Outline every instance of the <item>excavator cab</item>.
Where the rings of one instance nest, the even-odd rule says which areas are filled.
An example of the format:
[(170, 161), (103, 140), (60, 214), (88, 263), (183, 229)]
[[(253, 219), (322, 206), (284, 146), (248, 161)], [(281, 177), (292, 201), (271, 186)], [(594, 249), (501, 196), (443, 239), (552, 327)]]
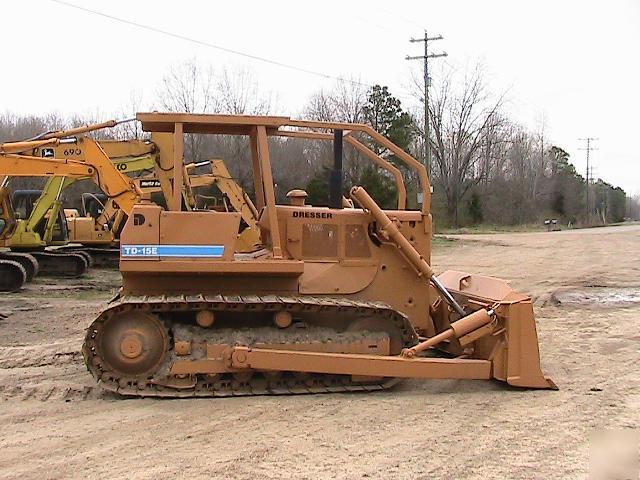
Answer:
[(81, 211), (81, 216), (86, 217), (96, 218), (103, 212), (108, 199), (104, 193), (90, 193), (84, 192), (81, 197), (82, 206)]
[[(39, 222), (33, 227), (33, 231), (38, 234), (40, 238), (49, 238), (47, 234), (47, 229), (51, 229), (50, 237), (52, 243), (63, 244), (67, 242), (69, 237), (69, 232), (64, 210), (57, 205), (54, 205)], [(27, 219), (31, 216), (36, 204), (43, 194), (43, 190), (15, 190), (12, 196), (12, 200), (20, 219)], [(55, 215), (55, 219), (50, 220), (51, 214)]]
[(16, 218), (25, 219), (29, 218), (33, 210), (34, 205), (37, 200), (42, 194), (42, 190), (15, 190), (12, 195), (12, 202), (15, 208)]

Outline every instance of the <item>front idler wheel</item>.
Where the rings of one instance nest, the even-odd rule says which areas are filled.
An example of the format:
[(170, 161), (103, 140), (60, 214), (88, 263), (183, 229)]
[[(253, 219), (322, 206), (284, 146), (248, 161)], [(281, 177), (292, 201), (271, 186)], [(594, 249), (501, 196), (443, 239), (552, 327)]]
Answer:
[(167, 333), (162, 323), (156, 315), (139, 312), (129, 312), (115, 315), (107, 320), (104, 324), (98, 346), (102, 358), (108, 369), (120, 375), (128, 377), (148, 377), (158, 370), (166, 354), (168, 347), (168, 338)]

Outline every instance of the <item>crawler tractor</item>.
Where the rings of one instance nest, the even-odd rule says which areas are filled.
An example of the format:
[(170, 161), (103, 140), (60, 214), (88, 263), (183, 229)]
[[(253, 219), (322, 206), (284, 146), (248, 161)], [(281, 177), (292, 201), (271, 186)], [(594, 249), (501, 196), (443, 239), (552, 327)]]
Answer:
[[(180, 211), (180, 189), (173, 188), (173, 211), (140, 200), (134, 189), (118, 202), (129, 214), (121, 236), (120, 268), (124, 282), (120, 293), (89, 326), (82, 349), (88, 370), (104, 389), (128, 396), (186, 397), (385, 390), (403, 378), (495, 379), (515, 387), (550, 389), (556, 386), (541, 372), (536, 327), (530, 298), (514, 291), (503, 280), (450, 270), (436, 276), (430, 264), (432, 234), (429, 179), (423, 165), (367, 125), (293, 120), (287, 117), (269, 117), (151, 113), (136, 115), (145, 131), (170, 133), (173, 137), (174, 185), (181, 185), (184, 133), (248, 136), (251, 153), (261, 244), (251, 253), (235, 253), (241, 217), (237, 212)], [(269, 150), (269, 139), (302, 138), (334, 143), (335, 162), (329, 207), (306, 205), (303, 191), (292, 192), (289, 204), (277, 204)], [(361, 186), (350, 189), (351, 202), (342, 196), (342, 152), (345, 142), (396, 180), (397, 209), (383, 211)], [(380, 151), (390, 153), (416, 175), (423, 201), (419, 210), (407, 210), (407, 193), (402, 174)], [(100, 169), (100, 177), (106, 182), (106, 170)]]

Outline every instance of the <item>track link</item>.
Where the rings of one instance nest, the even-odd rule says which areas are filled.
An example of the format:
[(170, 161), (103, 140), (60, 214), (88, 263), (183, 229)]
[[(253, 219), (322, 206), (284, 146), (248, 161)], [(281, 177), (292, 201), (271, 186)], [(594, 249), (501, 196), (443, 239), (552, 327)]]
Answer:
[(18, 262), (25, 270), (27, 276), (26, 281), (28, 282), (32, 281), (34, 277), (38, 274), (39, 270), (39, 266), (38, 262), (34, 256), (28, 253), (16, 252), (5, 251), (0, 253), (0, 259), (6, 260), (10, 260)]
[[(349, 375), (331, 375), (294, 372), (267, 372), (249, 371), (238, 374), (196, 375), (195, 379), (181, 385), (178, 379), (175, 385), (163, 380), (176, 357), (171, 344), (165, 355), (162, 365), (151, 375), (141, 378), (123, 376), (109, 370), (100, 356), (100, 341), (105, 321), (113, 316), (128, 312), (141, 312), (158, 314), (164, 317), (164, 322), (171, 334), (183, 334), (185, 329), (204, 332), (208, 331), (194, 325), (183, 327), (167, 319), (176, 315), (203, 310), (240, 313), (273, 312), (284, 310), (296, 315), (347, 315), (358, 318), (374, 318), (390, 322), (401, 334), (404, 346), (413, 345), (418, 339), (406, 316), (382, 303), (323, 297), (244, 296), (196, 295), (192, 296), (150, 296), (121, 298), (114, 301), (88, 328), (82, 350), (88, 370), (104, 389), (124, 396), (181, 398), (196, 397), (218, 397), (260, 395), (301, 394), (382, 390), (395, 385), (400, 380), (395, 378), (365, 379), (355, 379)], [(335, 338), (325, 329), (319, 329), (323, 336), (315, 341), (322, 342), (342, 342), (367, 339), (375, 340), (382, 332), (351, 332), (347, 335), (333, 331)], [(246, 338), (236, 329), (229, 329), (230, 333), (223, 342), (230, 345), (246, 344)], [(275, 341), (272, 335), (263, 337), (253, 345)], [(248, 329), (249, 336), (260, 336), (258, 330)], [(220, 330), (215, 333), (224, 337), (225, 332)]]
[(58, 253), (51, 251), (41, 251), (37, 252), (29, 252), (37, 259), (39, 266), (39, 273), (43, 276), (69, 277), (76, 278), (86, 273), (89, 267), (89, 263), (87, 259), (84, 255), (77, 253)]
[(119, 248), (85, 247), (87, 246), (79, 247), (71, 246), (73, 247), (67, 247), (60, 249), (66, 252), (83, 253), (89, 256), (91, 260), (91, 266), (97, 268), (106, 268), (110, 269), (119, 267), (120, 253)]
[(0, 260), (0, 291), (5, 291), (12, 292), (20, 290), (27, 280), (27, 275), (26, 271), (19, 262), (12, 260)]

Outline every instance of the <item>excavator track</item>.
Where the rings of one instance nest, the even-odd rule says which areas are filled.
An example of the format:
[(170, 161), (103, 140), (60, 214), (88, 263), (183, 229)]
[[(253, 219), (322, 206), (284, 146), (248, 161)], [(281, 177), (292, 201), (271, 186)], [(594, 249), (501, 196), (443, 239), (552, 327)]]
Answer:
[[(396, 378), (368, 377), (360, 378), (347, 375), (331, 375), (296, 372), (263, 372), (252, 370), (211, 375), (199, 374), (188, 378), (168, 374), (174, 362), (185, 358), (175, 345), (187, 339), (195, 347), (190, 357), (196, 360), (204, 356), (196, 347), (230, 348), (237, 345), (342, 353), (384, 345), (398, 353), (401, 348), (415, 344), (417, 335), (406, 317), (386, 304), (329, 297), (245, 296), (200, 295), (188, 296), (166, 296), (120, 297), (109, 305), (88, 328), (82, 350), (88, 370), (104, 389), (125, 396), (148, 397), (213, 397), (367, 391), (387, 389), (399, 382)], [(105, 347), (109, 339), (118, 339), (119, 319), (151, 316), (162, 320), (127, 326), (137, 334), (146, 331), (160, 340), (156, 343), (145, 344), (143, 350), (156, 351), (158, 355), (150, 362), (151, 368), (141, 375), (118, 372), (108, 365), (120, 360), (106, 360), (114, 357), (113, 347)], [(290, 312), (297, 321), (282, 329), (267, 323), (255, 327), (240, 328), (232, 322), (212, 328), (199, 327), (192, 319), (195, 314), (203, 310), (215, 312), (216, 318), (226, 314), (245, 319), (264, 317), (280, 311)], [(342, 327), (337, 329), (318, 322), (318, 318), (329, 319)], [(374, 324), (387, 326), (374, 332), (357, 326)], [(116, 340), (122, 353), (126, 350), (125, 340)], [(123, 364), (127, 369), (127, 358), (122, 357)]]
[(0, 291), (6, 291), (11, 292), (19, 290), (27, 280), (27, 275), (26, 271), (19, 262), (12, 260), (4, 260), (0, 259)]
[(81, 247), (72, 246), (70, 247), (64, 247), (60, 249), (66, 252), (80, 253), (89, 256), (91, 262), (90, 266), (97, 268), (119, 268), (120, 250), (116, 248), (88, 247), (85, 246)]
[(57, 253), (49, 251), (29, 252), (37, 259), (39, 266), (39, 274), (45, 276), (59, 276), (76, 278), (86, 273), (90, 265), (85, 255), (78, 253)]
[(25, 269), (26, 275), (26, 282), (32, 281), (34, 277), (38, 275), (39, 269), (39, 265), (36, 259), (33, 255), (27, 253), (4, 251), (6, 252), (0, 252), (0, 259), (5, 260), (10, 260), (18, 262)]

